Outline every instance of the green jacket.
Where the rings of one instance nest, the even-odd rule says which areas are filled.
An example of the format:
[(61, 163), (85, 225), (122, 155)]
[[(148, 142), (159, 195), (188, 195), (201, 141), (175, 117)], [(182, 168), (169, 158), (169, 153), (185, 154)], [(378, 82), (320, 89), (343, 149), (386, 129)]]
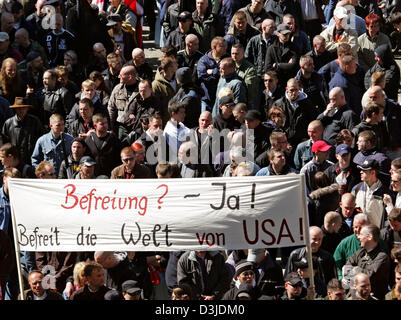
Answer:
[[(338, 277), (341, 281), (342, 277), (342, 268), (353, 254), (361, 248), (360, 243), (355, 234), (352, 234), (341, 241), (337, 247), (333, 255), (337, 268)], [(379, 239), (379, 245), (382, 251), (389, 255), (391, 254), (386, 243), (381, 239)]]
[(224, 27), (222, 23), (219, 19), (217, 15), (209, 11), (208, 11), (203, 19), (200, 18), (197, 11), (194, 11), (192, 15), (193, 19), (193, 26), (196, 31), (202, 37), (199, 40), (199, 51), (206, 53), (211, 47), (211, 42), (214, 37), (219, 36), (224, 36)]
[(168, 104), (171, 98), (173, 98), (176, 92), (168, 80), (164, 78), (164, 77), (161, 73), (161, 68), (159, 67), (155, 75), (155, 79), (152, 83), (152, 87), (155, 97), (160, 101), (161, 113), (163, 123), (163, 127), (169, 119), (168, 108)]
[(236, 72), (239, 78), (243, 80), (247, 91), (247, 105), (251, 108), (254, 103), (256, 103), (256, 99), (258, 94), (260, 80), (257, 73), (255, 66), (245, 59), (243, 59), (241, 65), (236, 67)]

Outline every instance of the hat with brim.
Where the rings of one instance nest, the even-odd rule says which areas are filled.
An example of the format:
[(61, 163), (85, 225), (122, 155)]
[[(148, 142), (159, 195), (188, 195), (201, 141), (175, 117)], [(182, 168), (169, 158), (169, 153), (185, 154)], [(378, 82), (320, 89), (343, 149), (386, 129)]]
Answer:
[(289, 25), (285, 24), (280, 24), (277, 28), (277, 32), (281, 33), (282, 34), (286, 34), (291, 33), (291, 30)]
[(19, 108), (30, 107), (33, 105), (28, 104), (27, 99), (23, 97), (16, 97), (15, 100), (14, 104), (9, 107), (12, 108)]
[(339, 154), (337, 155), (344, 156), (342, 155), (347, 154), (351, 153), (351, 147), (350, 149), (349, 145), (345, 144), (341, 144), (336, 147), (336, 154)]
[(292, 285), (302, 284), (302, 280), (299, 275), (299, 274), (295, 272), (291, 272), (286, 276), (285, 281), (286, 282), (290, 283)]
[(340, 7), (337, 7), (334, 11), (333, 15), (338, 19), (342, 19), (348, 17), (348, 13), (346, 8), (344, 7), (338, 6)]
[(96, 161), (91, 157), (89, 156), (85, 156), (81, 158), (79, 164), (81, 165), (90, 166), (88, 167), (95, 165), (96, 165)]
[(379, 162), (374, 159), (368, 159), (370, 160), (365, 160), (362, 164), (357, 166), (360, 169), (364, 171), (367, 170), (379, 170)]
[(113, 14), (108, 17), (108, 24), (107, 22), (106, 26), (113, 26), (117, 24), (118, 22), (122, 22), (122, 19), (120, 15), (118, 14)]
[(122, 291), (127, 293), (131, 295), (134, 295), (139, 293), (143, 290), (138, 286), (138, 282), (134, 280), (126, 280), (122, 285)]
[(311, 149), (312, 149), (313, 154), (314, 153), (319, 151), (324, 152), (328, 151), (332, 146), (328, 144), (324, 141), (323, 140), (319, 140), (315, 142), (314, 142)]
[(219, 100), (219, 105), (234, 105), (234, 100), (232, 95), (228, 95), (221, 97)]

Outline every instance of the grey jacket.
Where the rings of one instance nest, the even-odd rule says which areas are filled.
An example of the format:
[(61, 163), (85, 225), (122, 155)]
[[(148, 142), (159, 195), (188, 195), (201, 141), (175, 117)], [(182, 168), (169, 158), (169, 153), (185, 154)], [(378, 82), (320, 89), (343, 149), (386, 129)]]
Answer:
[(229, 288), (229, 278), (228, 271), (226, 267), (223, 255), (216, 251), (207, 252), (205, 259), (205, 265), (207, 274), (206, 279), (202, 282), (202, 274), (201, 267), (196, 257), (195, 251), (186, 251), (179, 259), (177, 267), (177, 284), (186, 283), (191, 286), (194, 295), (197, 299), (201, 299), (201, 295), (215, 296), (215, 300), (219, 300)]
[(108, 103), (108, 109), (110, 117), (111, 129), (115, 131), (116, 122), (120, 123), (124, 123), (126, 119), (125, 118), (126, 112), (130, 103), (134, 99), (136, 95), (132, 94), (129, 98), (126, 86), (127, 85), (119, 83), (113, 90), (111, 94), (110, 99)]

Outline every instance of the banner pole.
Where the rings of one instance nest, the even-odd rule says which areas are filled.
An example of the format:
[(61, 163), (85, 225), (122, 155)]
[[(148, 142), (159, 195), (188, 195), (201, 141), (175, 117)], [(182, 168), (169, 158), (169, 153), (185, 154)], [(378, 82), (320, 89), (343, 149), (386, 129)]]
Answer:
[[(11, 214), (12, 220), (12, 224), (14, 236), (14, 243), (15, 247), (16, 259), (18, 274), (19, 281), (20, 293), (21, 300), (25, 300), (24, 289), (24, 284), (21, 267), (20, 252), (20, 248), (18, 240), (17, 229), (16, 220), (13, 206), (11, 205), (11, 201), (10, 202)], [(8, 186), (9, 198), (11, 199), (10, 184), (10, 180), (8, 177)]]
[(314, 287), (313, 266), (312, 261), (312, 251), (310, 242), (309, 227), (309, 216), (307, 207), (306, 202), (307, 204), (306, 199), (307, 199), (305, 185), (306, 187), (305, 179), (305, 175), (301, 173), (301, 198), (302, 202), (303, 224), (303, 229), (305, 244), (306, 246), (307, 258), (309, 269), (309, 282), (311, 287)]

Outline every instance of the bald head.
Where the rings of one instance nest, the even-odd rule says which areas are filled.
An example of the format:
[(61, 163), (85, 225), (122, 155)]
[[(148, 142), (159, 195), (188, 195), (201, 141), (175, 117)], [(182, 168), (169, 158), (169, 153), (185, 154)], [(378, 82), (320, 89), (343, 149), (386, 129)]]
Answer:
[(329, 91), (329, 99), (331, 104), (332, 102), (335, 106), (335, 107), (339, 108), (345, 105), (346, 104), (345, 95), (343, 89), (339, 87), (335, 87)]
[(341, 202), (344, 203), (351, 203), (355, 204), (355, 196), (353, 194), (349, 193), (344, 193), (341, 198)]
[(385, 106), (385, 94), (383, 89), (379, 86), (374, 86), (368, 89), (368, 94), (370, 102), (376, 102), (381, 105), (384, 106)]
[(272, 36), (273, 35), (276, 28), (276, 26), (274, 20), (270, 19), (266, 19), (262, 22), (261, 29), (262, 27), (263, 36), (266, 38), (268, 38)]
[(357, 273), (354, 277), (354, 281), (356, 285), (360, 284), (363, 281), (369, 280), (369, 276), (367, 274), (360, 272), (361, 273)]
[(136, 70), (134, 66), (124, 66), (120, 71), (119, 77), (120, 79), (120, 83), (128, 85), (132, 85), (136, 83)]
[(105, 48), (103, 44), (99, 42), (93, 45), (93, 52), (94, 56), (100, 59), (105, 60), (106, 60), (107, 53)]
[(134, 57), (143, 53), (145, 52), (140, 48), (135, 48), (134, 50), (133, 48), (132, 55)]
[(94, 253), (94, 257), (95, 261), (101, 264), (102, 262), (110, 256), (114, 254), (114, 252), (113, 251), (107, 252), (109, 251), (97, 251)]
[(198, 41), (198, 37), (194, 34), (188, 34), (185, 39), (185, 42), (191, 42)]

